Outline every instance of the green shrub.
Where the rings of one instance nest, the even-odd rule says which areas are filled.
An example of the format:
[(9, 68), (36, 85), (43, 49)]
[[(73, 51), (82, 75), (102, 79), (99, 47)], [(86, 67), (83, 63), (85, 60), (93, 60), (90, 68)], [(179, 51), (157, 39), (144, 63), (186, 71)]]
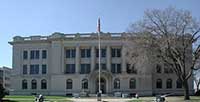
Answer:
[(1, 83), (0, 86), (0, 102), (2, 102), (3, 97), (6, 95), (5, 89)]

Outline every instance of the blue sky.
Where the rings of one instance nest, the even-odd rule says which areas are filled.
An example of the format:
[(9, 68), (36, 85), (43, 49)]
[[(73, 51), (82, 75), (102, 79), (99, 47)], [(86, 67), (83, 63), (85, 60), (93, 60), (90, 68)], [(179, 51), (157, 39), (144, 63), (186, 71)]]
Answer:
[(142, 18), (144, 10), (149, 9), (157, 8), (162, 9), (171, 6), (175, 7), (179, 9), (183, 9), (191, 11), (194, 16), (200, 19), (200, 14), (198, 10), (200, 10), (200, 5), (199, 7), (200, 1), (198, 0), (0, 0), (0, 44), (1, 48), (0, 53), (0, 66), (5, 66), (12, 67), (12, 46), (8, 44), (8, 41), (11, 41), (14, 36), (18, 35), (22, 36), (39, 35), (49, 35), (55, 32), (71, 33), (94, 32), (96, 31), (96, 23), (99, 16), (101, 19), (101, 27), (103, 32), (124, 32), (127, 28), (131, 22), (134, 22)]

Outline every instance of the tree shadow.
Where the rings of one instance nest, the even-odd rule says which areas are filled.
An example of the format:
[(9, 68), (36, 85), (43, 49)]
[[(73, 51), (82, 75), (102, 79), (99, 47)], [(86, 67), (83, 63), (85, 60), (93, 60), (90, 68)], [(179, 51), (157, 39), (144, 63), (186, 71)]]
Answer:
[(6, 99), (1, 102), (17, 102), (19, 101), (10, 100)]

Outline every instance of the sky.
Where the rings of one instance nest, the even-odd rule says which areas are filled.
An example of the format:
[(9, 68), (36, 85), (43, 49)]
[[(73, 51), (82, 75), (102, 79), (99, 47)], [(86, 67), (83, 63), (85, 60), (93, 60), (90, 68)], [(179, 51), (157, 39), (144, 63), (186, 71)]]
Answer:
[(12, 67), (12, 46), (7, 43), (15, 36), (48, 35), (50, 35), (54, 32), (60, 32), (68, 34), (69, 33), (75, 33), (96, 32), (97, 22), (99, 16), (101, 20), (101, 30), (104, 32), (125, 32), (131, 23), (140, 20), (143, 16), (145, 9), (163, 9), (171, 6), (180, 9), (188, 10), (193, 13), (191, 14), (198, 19), (200, 19), (200, 14), (198, 10), (200, 10), (200, 0), (1, 0), (0, 3), (0, 67), (3, 66)]

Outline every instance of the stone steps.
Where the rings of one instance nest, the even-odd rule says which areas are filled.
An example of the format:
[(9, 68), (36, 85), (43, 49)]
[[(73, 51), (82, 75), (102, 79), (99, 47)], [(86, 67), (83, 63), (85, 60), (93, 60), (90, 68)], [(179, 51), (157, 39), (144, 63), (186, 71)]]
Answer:
[[(100, 96), (105, 97), (109, 97), (113, 95), (108, 94), (103, 94)], [(96, 97), (98, 95), (96, 94), (89, 94), (90, 97)]]

